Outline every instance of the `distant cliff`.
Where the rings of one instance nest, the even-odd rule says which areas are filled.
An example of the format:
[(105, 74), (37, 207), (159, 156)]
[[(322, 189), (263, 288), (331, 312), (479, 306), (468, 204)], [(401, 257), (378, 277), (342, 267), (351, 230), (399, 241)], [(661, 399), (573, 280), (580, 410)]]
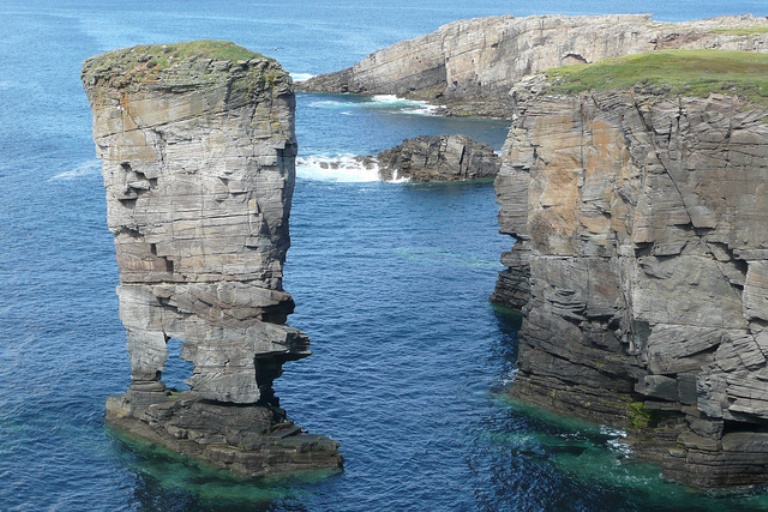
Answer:
[[(291, 296), (282, 289), (282, 271), (289, 242), (288, 223), (295, 176), (294, 96), (291, 79), (277, 62), (228, 42), (198, 41), (187, 43), (135, 47), (99, 55), (84, 62), (82, 80), (94, 114), (93, 133), (107, 191), (108, 226), (114, 234), (119, 276), (120, 317), (126, 329), (132, 381), (126, 394), (107, 400), (107, 421), (176, 450), (249, 475), (341, 465), (336, 441), (303, 433), (286, 418), (272, 389), (272, 381), (282, 373), (282, 363), (309, 356), (307, 336), (284, 324), (294, 305)], [(188, 393), (172, 393), (162, 381), (169, 338), (184, 340), (182, 357), (194, 364)]]
[(351, 67), (338, 72), (318, 76), (297, 85), (298, 90), (339, 93), (394, 94), (402, 97), (423, 100), (446, 106), (447, 112), (458, 115), (476, 115), (511, 118), (513, 107), (508, 95), (510, 88), (522, 77), (559, 66), (595, 62), (606, 58), (654, 50), (681, 48), (714, 48), (740, 50), (768, 51), (768, 20), (745, 15), (681, 23), (654, 23), (649, 15), (611, 15), (607, 16), (535, 16), (520, 18), (510, 16), (479, 18), (451, 23), (427, 35), (400, 42), (376, 52)]
[[(503, 165), (496, 182), (502, 231), (519, 240), (502, 261), (510, 268), (502, 274), (494, 299), (525, 311), (520, 337), (519, 372), (511, 391), (515, 395), (555, 410), (629, 428), (636, 454), (661, 463), (668, 477), (704, 487), (768, 483), (768, 329), (768, 55), (714, 52), (652, 54), (584, 69), (583, 74), (540, 76), (517, 85), (513, 94), (515, 119), (502, 155)], [(644, 75), (644, 85), (626, 86), (621, 81), (634, 82)]]

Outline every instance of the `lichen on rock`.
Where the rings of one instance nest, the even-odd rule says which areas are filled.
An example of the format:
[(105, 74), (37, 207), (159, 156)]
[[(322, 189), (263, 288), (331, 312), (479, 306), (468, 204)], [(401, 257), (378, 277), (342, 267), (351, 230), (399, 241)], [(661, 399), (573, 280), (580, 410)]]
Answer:
[[(134, 47), (100, 55), (84, 62), (82, 80), (93, 111), (93, 134), (107, 192), (108, 227), (114, 233), (119, 276), (120, 317), (126, 329), (132, 381), (126, 394), (108, 400), (107, 420), (176, 449), (247, 474), (341, 465), (336, 441), (304, 434), (287, 420), (271, 387), (285, 362), (310, 356), (308, 336), (284, 324), (295, 306), (290, 295), (282, 289), (283, 266), (289, 245), (288, 221), (295, 178), (294, 96), (290, 77), (276, 61), (227, 42), (195, 41), (186, 43)], [(195, 364), (188, 393), (170, 394), (161, 380), (170, 338), (184, 340), (181, 357)], [(265, 440), (273, 447), (260, 455)], [(219, 412), (205, 414), (210, 407)]]

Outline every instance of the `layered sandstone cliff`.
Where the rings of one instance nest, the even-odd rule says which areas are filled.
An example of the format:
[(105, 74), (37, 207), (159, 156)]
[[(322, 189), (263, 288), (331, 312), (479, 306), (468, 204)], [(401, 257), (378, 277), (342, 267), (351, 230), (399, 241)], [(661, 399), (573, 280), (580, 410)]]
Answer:
[(525, 317), (520, 335), (519, 371), (511, 393), (553, 409), (630, 429), (632, 443), (639, 456), (659, 461), (670, 478), (702, 486), (742, 485), (768, 482), (768, 329), (768, 109), (733, 96), (714, 94), (706, 98), (687, 97), (650, 86), (622, 90), (561, 95), (534, 92), (542, 86), (515, 90), (515, 119), (504, 149), (502, 168), (496, 182), (502, 231), (518, 239), (513, 250), (502, 259), (509, 268), (501, 276), (494, 299), (524, 310)]
[[(275, 61), (226, 42), (202, 41), (119, 50), (88, 59), (81, 75), (93, 112), (93, 133), (107, 191), (108, 225), (114, 236), (121, 284), (118, 288), (121, 319), (126, 328), (132, 380), (128, 392), (107, 402), (108, 421), (176, 449), (250, 475), (286, 470), (340, 466), (337, 443), (321, 436), (306, 435), (285, 418), (271, 387), (284, 362), (309, 356), (307, 336), (284, 324), (294, 305), (291, 296), (282, 289), (282, 269), (289, 243), (288, 223), (295, 173), (294, 97), (290, 78)], [(170, 393), (162, 380), (170, 338), (184, 340), (182, 357), (195, 365), (185, 393)]]
[(715, 48), (737, 50), (768, 51), (768, 34), (761, 30), (768, 28), (768, 20), (745, 15), (681, 23), (654, 23), (650, 15), (568, 16), (553, 15), (516, 18), (512, 16), (490, 17), (459, 21), (446, 25), (427, 35), (400, 42), (371, 54), (351, 67), (338, 72), (318, 76), (298, 85), (300, 90), (337, 93), (390, 94), (446, 105), (446, 112), (458, 115), (478, 115), (508, 118), (514, 113), (508, 94), (513, 85), (524, 76), (564, 65), (595, 62), (606, 58), (647, 51), (678, 48)]

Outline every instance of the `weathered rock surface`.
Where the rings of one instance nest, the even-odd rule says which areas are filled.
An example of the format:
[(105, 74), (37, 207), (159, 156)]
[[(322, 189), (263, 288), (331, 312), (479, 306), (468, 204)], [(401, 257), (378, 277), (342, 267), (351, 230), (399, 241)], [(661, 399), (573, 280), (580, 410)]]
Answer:
[[(288, 222), (295, 176), (294, 97), (290, 78), (277, 62), (229, 43), (205, 41), (113, 51), (85, 61), (82, 78), (93, 112), (93, 133), (107, 191), (108, 225), (113, 232), (120, 275), (120, 317), (126, 329), (132, 381), (126, 394), (107, 401), (107, 420), (186, 453), (250, 475), (290, 469), (340, 466), (336, 441), (303, 434), (287, 422), (271, 387), (284, 362), (309, 356), (307, 335), (284, 324), (294, 305), (291, 296), (282, 289), (282, 269), (289, 243)], [(187, 393), (170, 396), (161, 378), (168, 354), (166, 345), (170, 338), (183, 339), (182, 357), (195, 365)]]
[(768, 33), (738, 33), (737, 29), (768, 28), (768, 20), (749, 15), (725, 17), (682, 23), (654, 23), (649, 15), (611, 15), (606, 16), (534, 16), (522, 18), (507, 16), (463, 20), (446, 25), (427, 35), (400, 42), (376, 52), (347, 69), (315, 77), (298, 85), (300, 90), (337, 93), (388, 94), (445, 105), (446, 112), (458, 115), (477, 115), (510, 118), (515, 108), (507, 95), (511, 88), (521, 77), (564, 65), (595, 62), (606, 58), (647, 51), (682, 48), (716, 48), (738, 50), (768, 51)]
[(390, 181), (395, 177), (399, 179), (406, 178), (413, 182), (460, 181), (496, 178), (500, 165), (500, 159), (490, 146), (463, 135), (441, 135), (437, 136), (421, 136), (405, 140), (399, 146), (380, 152), (377, 156), (380, 180)]
[(707, 99), (658, 94), (637, 87), (633, 90), (557, 96), (516, 91), (516, 116), (502, 155), (503, 165), (496, 181), (502, 231), (518, 239), (512, 252), (503, 256), (508, 269), (501, 276), (494, 299), (524, 310), (517, 378), (511, 393), (561, 412), (629, 428), (637, 455), (661, 462), (667, 477), (701, 486), (745, 485), (768, 482), (768, 329), (768, 110), (729, 96), (713, 95)]

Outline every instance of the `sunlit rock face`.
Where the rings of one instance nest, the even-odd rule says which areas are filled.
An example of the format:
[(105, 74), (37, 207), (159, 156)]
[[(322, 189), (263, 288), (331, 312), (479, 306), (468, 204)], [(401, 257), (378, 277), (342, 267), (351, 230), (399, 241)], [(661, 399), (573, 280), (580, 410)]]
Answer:
[(518, 374), (511, 393), (558, 411), (628, 428), (637, 455), (662, 463), (666, 476), (703, 487), (766, 483), (768, 456), (768, 247), (768, 111), (731, 96), (713, 95), (706, 99), (685, 97), (649, 90), (617, 91), (563, 96), (529, 93), (522, 88), (515, 93), (517, 114), (504, 150), (502, 167), (496, 182), (502, 231), (517, 238), (514, 249), (503, 258), (509, 269), (501, 275), (495, 298), (524, 310)]
[[(176, 441), (198, 439), (198, 446), (218, 443), (243, 446), (243, 432), (265, 434), (288, 425), (271, 388), (284, 362), (309, 356), (307, 336), (284, 324), (294, 305), (291, 296), (282, 289), (282, 271), (289, 243), (288, 222), (295, 177), (294, 97), (291, 79), (276, 61), (227, 42), (199, 41), (187, 43), (138, 47), (106, 53), (85, 61), (82, 78), (93, 112), (93, 133), (106, 187), (109, 229), (114, 233), (120, 280), (120, 317), (126, 329), (132, 381), (127, 394), (108, 401), (108, 419), (137, 419), (163, 437)], [(161, 379), (171, 338), (184, 340), (182, 357), (194, 365), (187, 394), (169, 395)], [(216, 424), (216, 414), (205, 414), (205, 406), (252, 405), (260, 410), (229, 408), (226, 430)], [(341, 463), (334, 442), (325, 439), (329, 465)], [(251, 435), (245, 445), (255, 446)]]

